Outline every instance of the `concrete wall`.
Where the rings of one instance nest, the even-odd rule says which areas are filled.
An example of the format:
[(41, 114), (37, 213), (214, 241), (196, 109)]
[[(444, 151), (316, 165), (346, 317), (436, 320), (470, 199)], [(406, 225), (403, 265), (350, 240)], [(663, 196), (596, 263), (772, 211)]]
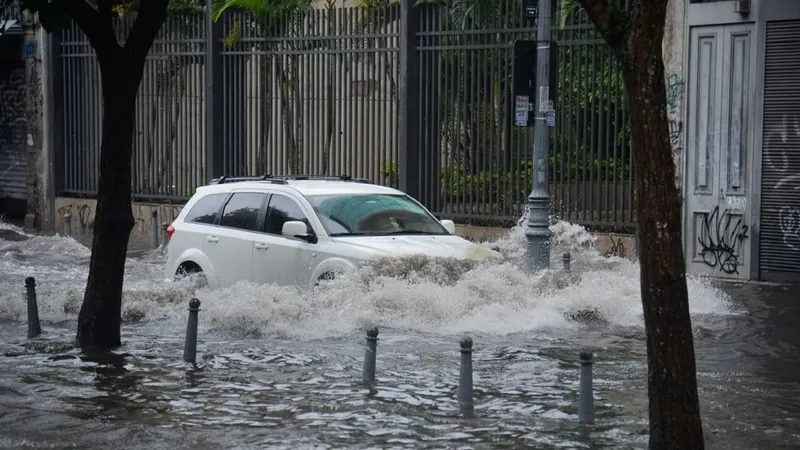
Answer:
[(685, 38), (686, 30), (685, 25), (686, 7), (689, 0), (669, 0), (663, 43), (663, 55), (665, 70), (667, 93), (667, 110), (673, 154), (676, 166), (676, 182), (680, 190), (683, 186), (684, 156), (684, 141), (685, 135), (684, 118), (684, 81), (686, 76), (685, 67)]
[[(62, 232), (64, 223), (64, 214), (69, 213), (71, 217), (71, 225), (73, 233), (89, 233), (93, 230), (96, 201), (92, 199), (83, 199), (58, 197), (55, 202), (57, 214), (57, 231)], [(182, 208), (183, 204), (162, 204), (134, 203), (132, 206), (135, 222), (134, 234), (141, 236), (150, 236), (152, 211), (156, 210), (159, 229), (162, 223), (169, 223), (177, 217)], [(631, 259), (637, 258), (634, 236), (609, 233), (598, 233), (598, 237), (595, 243), (597, 250), (604, 254), (611, 254)], [(510, 229), (503, 228), (456, 225), (456, 234), (472, 241), (479, 242), (491, 242), (506, 236)]]

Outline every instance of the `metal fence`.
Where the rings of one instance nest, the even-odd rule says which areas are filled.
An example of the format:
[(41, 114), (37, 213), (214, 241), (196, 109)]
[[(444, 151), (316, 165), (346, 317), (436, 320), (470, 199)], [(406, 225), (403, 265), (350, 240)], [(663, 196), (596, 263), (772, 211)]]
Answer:
[[(139, 94), (135, 135), (133, 187), (136, 199), (182, 201), (212, 176), (252, 174), (348, 174), (399, 187), (415, 196), (440, 217), (466, 222), (502, 225), (520, 218), (531, 186), (532, 128), (515, 127), (512, 114), (513, 48), (515, 39), (535, 39), (535, 30), (525, 17), (517, 0), (499, 0), (469, 11), (432, 4), (403, 10), (404, 6), (312, 9), (261, 20), (243, 11), (228, 12), (216, 23), (203, 15), (170, 15), (151, 52)], [(610, 51), (580, 10), (571, 6), (554, 17), (554, 37), (558, 42), (558, 84), (550, 166), (552, 213), (562, 219), (593, 226), (630, 227), (634, 223), (631, 149), (620, 70)], [(100, 142), (101, 105), (99, 71), (85, 36), (74, 26), (61, 34), (60, 96), (63, 137), (61, 195), (91, 195), (96, 189)], [(127, 27), (119, 25), (122, 39)]]

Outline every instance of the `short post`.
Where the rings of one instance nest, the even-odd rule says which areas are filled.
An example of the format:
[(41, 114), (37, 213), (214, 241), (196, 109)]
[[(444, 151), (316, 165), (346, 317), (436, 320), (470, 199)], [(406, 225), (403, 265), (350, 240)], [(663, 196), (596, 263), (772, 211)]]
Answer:
[(160, 246), (161, 250), (161, 254), (163, 255), (166, 249), (168, 241), (167, 236), (167, 229), (169, 225), (167, 223), (163, 223), (161, 227), (162, 229), (162, 245)]
[(151, 245), (153, 249), (157, 249), (159, 246), (159, 230), (157, 218), (157, 210), (153, 209), (151, 212)]
[(592, 374), (593, 358), (593, 354), (589, 351), (582, 351), (580, 354), (580, 365), (581, 363), (580, 374), (579, 403), (579, 420), (581, 424), (594, 424), (593, 388)]
[(27, 310), (28, 332), (28, 338), (33, 338), (41, 334), (41, 329), (38, 311), (38, 307), (35, 288), (36, 284), (34, 277), (27, 277), (25, 280), (25, 285), (27, 293)]
[(192, 298), (189, 303), (189, 316), (186, 334), (185, 344), (183, 358), (185, 362), (196, 364), (196, 354), (198, 325), (198, 314), (200, 310), (200, 300), (196, 298)]
[(373, 384), (375, 380), (376, 366), (376, 359), (377, 343), (379, 331), (377, 327), (370, 327), (366, 333), (366, 346), (363, 367), (363, 383), (367, 385)]
[(564, 272), (569, 273), (571, 269), (571, 255), (568, 251), (563, 254), (563, 268)]
[(459, 388), (458, 392), (460, 413), (465, 416), (470, 417), (474, 414), (473, 391), (472, 355), (473, 347), (473, 342), (471, 338), (465, 337), (460, 341), (461, 354)]
[(71, 223), (71, 214), (69, 213), (65, 213), (63, 218), (64, 222), (64, 234), (67, 238), (72, 236)]

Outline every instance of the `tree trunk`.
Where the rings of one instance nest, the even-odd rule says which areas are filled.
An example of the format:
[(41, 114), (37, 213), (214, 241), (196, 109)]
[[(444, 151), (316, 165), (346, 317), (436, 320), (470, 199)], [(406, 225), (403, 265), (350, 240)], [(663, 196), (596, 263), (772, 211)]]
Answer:
[(704, 449), (704, 443), (697, 390), (696, 367), (687, 289), (681, 226), (681, 199), (675, 183), (676, 170), (671, 150), (666, 112), (666, 94), (662, 47), (666, 0), (654, 2), (643, 2), (639, 5), (631, 23), (629, 47), (625, 53), (623, 71), (626, 89), (629, 99), (633, 150), (637, 152), (635, 168), (637, 196), (636, 202), (641, 243), (640, 263), (642, 300), (647, 337), (650, 449)]
[(121, 305), (126, 255), (131, 231), (135, 224), (131, 206), (131, 182), (133, 133), (135, 113), (135, 99), (143, 73), (145, 58), (128, 54), (120, 47), (110, 55), (98, 58), (101, 74), (103, 101), (103, 129), (95, 222), (89, 273), (83, 304), (79, 313), (77, 335), (78, 345), (85, 349), (110, 349), (120, 346)]

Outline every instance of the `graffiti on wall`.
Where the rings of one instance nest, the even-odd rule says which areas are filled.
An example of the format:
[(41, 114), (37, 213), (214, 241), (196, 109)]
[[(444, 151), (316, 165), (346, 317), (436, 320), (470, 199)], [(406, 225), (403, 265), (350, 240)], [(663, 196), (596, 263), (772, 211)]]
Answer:
[(22, 167), (25, 162), (21, 159), (26, 157), (23, 147), (27, 125), (25, 105), (26, 94), (25, 71), (22, 67), (8, 72), (6, 76), (0, 75), (0, 152), (4, 153), (2, 159), (6, 160), (8, 165), (4, 165), (0, 171), (0, 179), (6, 177), (10, 171)]
[(737, 274), (744, 243), (749, 237), (749, 227), (744, 222), (744, 214), (736, 214), (733, 209), (728, 208), (723, 211), (717, 206), (708, 214), (703, 219), (698, 240), (700, 247), (700, 254), (705, 264), (727, 274)]
[[(684, 83), (678, 74), (669, 74), (666, 83), (667, 105), (667, 111), (670, 141), (672, 146), (674, 155), (682, 155), (683, 124), (680, 118), (680, 109), (684, 88)], [(680, 170), (680, 164), (677, 169)]]
[[(93, 200), (60, 198), (58, 202), (57, 213), (57, 227), (63, 229), (65, 215), (69, 213), (73, 232), (90, 232), (94, 227), (96, 202)], [(152, 211), (156, 209), (159, 227), (165, 223), (171, 223), (180, 214), (183, 204), (157, 204), (134, 203), (132, 209), (135, 223), (132, 232), (140, 234), (147, 235), (151, 232)]]
[[(773, 191), (788, 190), (800, 191), (800, 174), (792, 164), (787, 151), (792, 141), (800, 143), (800, 116), (783, 114), (780, 124), (767, 132), (764, 143), (763, 162), (765, 166), (778, 174), (777, 180), (771, 187)], [(800, 208), (791, 206), (783, 206), (778, 210), (770, 211), (778, 214), (778, 227), (781, 233), (783, 244), (793, 250), (800, 250)]]

